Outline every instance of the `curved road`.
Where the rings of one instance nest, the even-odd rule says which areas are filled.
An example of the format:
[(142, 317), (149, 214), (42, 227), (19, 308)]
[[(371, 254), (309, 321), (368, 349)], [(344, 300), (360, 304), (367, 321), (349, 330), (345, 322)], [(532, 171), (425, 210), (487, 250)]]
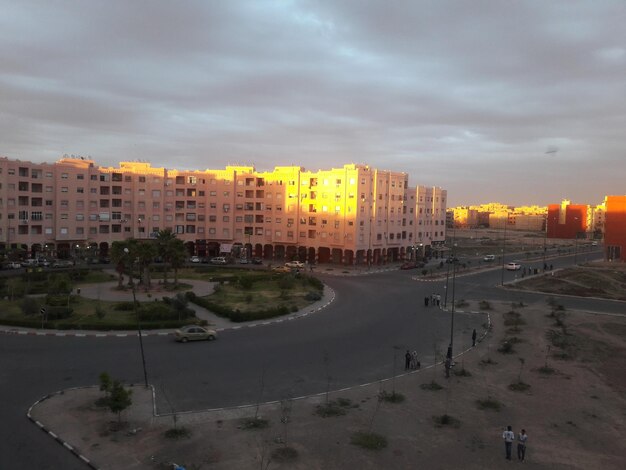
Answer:
[[(327, 309), (301, 319), (264, 326), (224, 331), (217, 342), (181, 345), (166, 337), (153, 336), (144, 338), (149, 381), (156, 387), (158, 412), (196, 410), (273, 400), (323, 392), (331, 376), (331, 390), (378, 380), (402, 371), (404, 349), (416, 349), (423, 365), (433, 364), (435, 347), (443, 353), (449, 341), (450, 314), (433, 307), (425, 308), (423, 298), (434, 292), (443, 295), (445, 282), (416, 282), (410, 278), (418, 273), (412, 271), (395, 271), (386, 273), (354, 277), (337, 277), (320, 274), (321, 278), (336, 291), (336, 299)], [(84, 465), (27, 420), (25, 414), (28, 407), (42, 396), (60, 389), (97, 383), (99, 373), (105, 371), (127, 383), (141, 383), (143, 377), (137, 337), (105, 337), (97, 338), (0, 335), (0, 418), (6, 432), (0, 442), (0, 468), (25, 469), (84, 469)], [(495, 286), (500, 283), (501, 270), (495, 269), (470, 276), (457, 276), (455, 286), (456, 299), (498, 299), (530, 302), (546, 296), (506, 291)], [(472, 327), (479, 329), (485, 320), (483, 316), (459, 313), (455, 317), (455, 354), (469, 346)], [(564, 306), (618, 312), (623, 304), (596, 300), (562, 299)], [(505, 282), (517, 274), (506, 272)], [(570, 262), (574, 259), (562, 258), (558, 264)]]

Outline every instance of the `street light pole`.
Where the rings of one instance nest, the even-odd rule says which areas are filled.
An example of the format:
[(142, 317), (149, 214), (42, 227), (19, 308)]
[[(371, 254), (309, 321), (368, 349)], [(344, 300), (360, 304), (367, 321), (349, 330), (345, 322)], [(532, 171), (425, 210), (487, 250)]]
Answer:
[(455, 286), (456, 270), (457, 262), (456, 257), (453, 260), (452, 292), (452, 301), (451, 316), (450, 339), (450, 343), (449, 347), (450, 353), (450, 360), (452, 360), (453, 352), (453, 338), (454, 326), (455, 304)]
[(505, 261), (506, 239), (506, 233), (508, 222), (508, 210), (504, 221), (504, 232), (502, 250), (502, 256), (501, 277), (501, 284), (503, 287), (504, 283), (504, 275)]
[[(148, 381), (146, 363), (144, 350), (142, 337), (142, 333), (139, 314), (137, 309), (136, 292), (136, 287), (134, 282), (132, 282), (131, 287), (133, 299), (133, 309), (136, 316), (138, 336), (140, 348), (144, 380), (144, 384), (147, 389), (148, 387)], [(129, 248), (124, 248), (124, 253), (128, 256), (129, 252)], [(132, 274), (131, 277), (132, 280)]]

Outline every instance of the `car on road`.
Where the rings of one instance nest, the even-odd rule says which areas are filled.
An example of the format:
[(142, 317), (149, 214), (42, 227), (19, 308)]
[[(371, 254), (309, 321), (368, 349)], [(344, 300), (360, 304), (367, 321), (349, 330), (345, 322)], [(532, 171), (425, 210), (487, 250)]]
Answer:
[(219, 257), (215, 257), (210, 260), (210, 263), (213, 264), (219, 265), (223, 265), (227, 264), (227, 260), (225, 257), (221, 256)]
[(249, 264), (250, 262), (251, 261), (247, 258), (240, 258), (239, 260), (239, 264)]
[(596, 241), (592, 241), (591, 245), (594, 246), (598, 246), (598, 242)]
[(484, 256), (483, 261), (490, 262), (494, 261), (495, 259), (495, 255), (491, 254), (488, 254)]
[(197, 325), (188, 325), (174, 331), (176, 341), (186, 343), (184, 342), (199, 340), (205, 340), (212, 341), (217, 338), (217, 334), (215, 330), (208, 329)]
[(277, 272), (287, 273), (291, 272), (291, 268), (286, 266), (276, 266), (272, 268), (272, 271)]
[(299, 261), (290, 261), (286, 263), (285, 262), (285, 266), (289, 268), (296, 268), (301, 269), (305, 267), (304, 263)]
[(24, 267), (33, 267), (37, 266), (37, 259), (36, 259), (28, 258), (30, 259), (25, 259), (25, 260), (21, 262), (21, 266)]
[(262, 258), (258, 257), (254, 257), (251, 259), (251, 263), (256, 265), (260, 265), (264, 263), (263, 262)]
[(507, 263), (506, 268), (507, 270), (512, 271), (516, 271), (521, 269), (521, 265), (519, 262), (515, 261)]
[(43, 258), (39, 258), (37, 261), (38, 266), (41, 267), (50, 267), (51, 263), (47, 259)]
[(417, 262), (419, 263), (411, 262), (404, 262), (400, 267), (400, 269), (404, 270), (408, 270), (413, 269), (422, 268), (425, 266), (424, 263)]
[(201, 258), (198, 256), (191, 256), (189, 261), (192, 263), (199, 263), (201, 262)]

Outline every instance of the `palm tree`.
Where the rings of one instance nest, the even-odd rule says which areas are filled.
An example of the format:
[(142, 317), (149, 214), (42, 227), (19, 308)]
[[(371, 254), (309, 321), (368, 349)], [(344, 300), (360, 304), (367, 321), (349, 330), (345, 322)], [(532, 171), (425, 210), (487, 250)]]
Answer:
[(129, 254), (125, 251), (128, 249), (128, 243), (125, 241), (113, 241), (110, 252), (111, 259), (116, 268), (118, 275), (118, 289), (123, 289), (123, 284), (124, 276), (126, 262)]
[(174, 271), (174, 287), (177, 288), (178, 286), (178, 269), (183, 266), (187, 258), (188, 253), (181, 239), (175, 239), (171, 241), (169, 249), (170, 262), (172, 267)]
[(148, 289), (151, 287), (150, 271), (149, 267), (157, 251), (155, 245), (149, 241), (145, 241), (138, 244), (136, 248), (136, 253), (140, 268), (141, 276), (145, 288)]
[(169, 229), (168, 229), (158, 231), (156, 238), (157, 242), (157, 250), (158, 254), (163, 260), (164, 264), (163, 275), (164, 279), (163, 281), (166, 286), (167, 282), (167, 274), (171, 256), (172, 245), (177, 236)]

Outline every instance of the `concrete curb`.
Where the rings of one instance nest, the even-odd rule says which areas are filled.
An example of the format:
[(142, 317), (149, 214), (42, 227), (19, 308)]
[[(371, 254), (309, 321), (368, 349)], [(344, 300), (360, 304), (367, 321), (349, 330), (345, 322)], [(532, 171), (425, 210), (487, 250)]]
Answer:
[[(78, 449), (62, 439), (52, 431), (46, 428), (44, 424), (33, 418), (31, 413), (34, 407), (46, 400), (57, 395), (65, 394), (65, 390), (63, 390), (46, 395), (38, 400), (32, 405), (29, 408), (26, 415), (29, 420), (34, 423), (37, 427), (50, 436), (57, 442), (69, 451), (89, 467), (95, 470), (98, 470), (99, 467), (82, 454)], [(66, 390), (78, 390), (92, 387), (74, 387)]]

